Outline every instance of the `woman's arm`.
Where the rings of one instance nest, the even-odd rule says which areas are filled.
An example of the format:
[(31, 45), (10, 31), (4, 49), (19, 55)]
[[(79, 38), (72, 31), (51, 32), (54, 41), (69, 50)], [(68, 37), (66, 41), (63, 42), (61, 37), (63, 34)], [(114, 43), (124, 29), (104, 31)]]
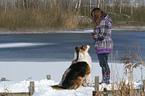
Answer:
[(97, 39), (100, 41), (104, 40), (105, 36), (106, 37), (109, 27), (109, 25), (107, 21), (103, 20), (102, 22), (101, 20), (100, 27), (100, 28)]

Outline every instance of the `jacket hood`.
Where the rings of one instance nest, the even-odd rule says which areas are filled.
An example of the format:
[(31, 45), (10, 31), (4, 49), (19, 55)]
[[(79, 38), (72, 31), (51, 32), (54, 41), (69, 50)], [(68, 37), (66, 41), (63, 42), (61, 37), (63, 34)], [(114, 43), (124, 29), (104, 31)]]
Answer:
[(112, 24), (112, 21), (110, 17), (109, 16), (108, 14), (104, 19), (107, 21), (111, 22)]

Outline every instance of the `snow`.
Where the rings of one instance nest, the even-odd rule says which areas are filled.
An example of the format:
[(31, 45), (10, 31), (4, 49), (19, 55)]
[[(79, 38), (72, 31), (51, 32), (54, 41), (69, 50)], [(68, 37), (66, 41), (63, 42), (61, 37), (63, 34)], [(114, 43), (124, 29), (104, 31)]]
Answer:
[(20, 92), (29, 92), (28, 86), (29, 88), (29, 82), (27, 81), (3, 81), (1, 82), (0, 83), (0, 92), (11, 92), (15, 93)]
[(94, 31), (91, 29), (89, 30), (85, 30), (73, 31), (66, 31), (60, 32), (62, 31), (56, 33), (90, 33)]
[[(35, 91), (33, 95), (34, 96), (92, 96), (92, 91), (94, 91), (94, 87), (82, 87), (82, 86), (75, 90), (55, 90), (51, 88), (51, 85), (55, 85), (59, 83), (52, 80), (48, 80), (44, 79), (39, 81), (34, 81), (35, 85)], [(0, 82), (0, 93), (3, 92), (10, 92), (14, 93), (25, 92), (29, 92), (29, 87), (30, 81), (24, 80), (26, 81), (6, 81)], [(101, 91), (105, 88), (107, 88), (107, 90), (111, 90), (112, 86), (111, 84), (107, 85), (106, 84), (103, 84), (99, 85), (99, 90)], [(134, 87), (135, 89), (139, 88), (139, 85), (141, 85), (141, 82), (137, 83), (135, 83)], [(116, 87), (114, 87), (116, 91), (118, 88), (118, 86), (116, 85), (114, 85)]]
[(37, 82), (36, 87), (37, 87), (35, 92), (33, 96), (91, 96), (92, 92), (94, 89), (93, 87), (81, 87), (76, 90), (62, 90), (64, 91), (60, 90), (54, 90), (49, 86), (51, 85), (58, 84), (53, 81), (49, 80), (50, 81), (45, 80), (41, 80), (43, 81)]
[(19, 47), (24, 47), (35, 46), (48, 45), (54, 45), (54, 43), (28, 43), (24, 42), (22, 43), (1, 43), (0, 48), (12, 48), (16, 47), (14, 48)]
[[(66, 69), (70, 66), (71, 62), (72, 61), (56, 62), (2, 62), (1, 60), (0, 65), (0, 78), (4, 77), (8, 80), (15, 81), (20, 81), (29, 79), (32, 80), (38, 80), (45, 79), (46, 77), (46, 75), (51, 75), (51, 79), (57, 82), (59, 82), (60, 81), (63, 74)], [(124, 75), (124, 64), (118, 63), (109, 63), (109, 65), (111, 69), (111, 77), (112, 81), (117, 81), (122, 80), (122, 78), (128, 79), (128, 76)], [(102, 77), (101, 76), (101, 69), (98, 62), (94, 62), (92, 63), (93, 67), (91, 72), (93, 80), (94, 80), (95, 76), (99, 76), (101, 82)], [(139, 67), (134, 69), (134, 81), (138, 81), (141, 80), (141, 67)], [(143, 73), (145, 73), (145, 70), (143, 66)], [(143, 79), (145, 78), (145, 74), (143, 74)]]
[[(54, 85), (59, 83), (64, 72), (70, 65), (71, 63), (71, 61), (67, 61), (63, 62), (0, 62), (0, 78), (5, 77), (6, 77), (7, 80), (11, 80), (9, 81), (1, 81), (0, 84), (0, 93), (3, 92), (14, 92), (12, 93), (19, 92), (29, 92), (29, 89), (30, 81), (34, 81), (35, 83), (35, 94), (34, 92), (33, 96), (92, 96), (92, 92), (94, 89), (94, 87), (81, 87), (76, 90), (61, 90), (57, 91), (52, 89), (52, 88), (49, 86)], [(126, 80), (126, 83), (128, 83), (128, 76), (124, 75), (124, 68), (123, 64), (119, 63), (109, 63), (109, 65), (111, 69), (111, 81), (112, 83), (116, 82), (120, 82), (122, 79)], [(138, 80), (141, 80), (141, 68), (139, 67), (135, 69), (133, 74), (134, 78), (134, 87), (135, 89), (140, 88), (141, 83), (142, 82)], [(95, 77), (95, 76), (99, 76), (99, 80), (101, 81), (101, 69), (98, 62), (93, 62), (93, 68), (91, 74), (92, 74), (93, 82)], [(107, 85), (105, 84), (101, 84), (103, 85), (99, 85), (99, 90), (103, 90), (104, 87), (108, 88), (106, 89), (110, 91), (113, 85), (111, 84)], [(46, 80), (46, 75), (47, 75), (50, 74), (51, 76), (51, 80)], [(114, 84), (114, 88), (117, 90), (118, 89), (118, 85), (116, 84)], [(145, 73), (144, 66), (143, 68), (143, 73)], [(145, 74), (143, 74), (143, 79), (145, 78)]]

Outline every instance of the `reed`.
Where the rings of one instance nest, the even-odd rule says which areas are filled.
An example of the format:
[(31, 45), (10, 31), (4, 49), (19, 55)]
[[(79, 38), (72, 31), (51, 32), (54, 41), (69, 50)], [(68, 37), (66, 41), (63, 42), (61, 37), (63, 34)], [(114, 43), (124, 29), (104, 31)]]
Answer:
[[(133, 41), (132, 44), (134, 46), (130, 47), (127, 47), (126, 43), (125, 46), (124, 57), (120, 57), (120, 59), (124, 64), (126, 72), (126, 74), (129, 74), (129, 83), (128, 84), (130, 85), (128, 85), (130, 89), (130, 92), (129, 92), (131, 96), (134, 96), (134, 92), (133, 89), (134, 91), (133, 86), (133, 69), (137, 67), (145, 65), (145, 64), (142, 59), (140, 54), (142, 54), (140, 52), (141, 48), (138, 44), (138, 41), (136, 45)], [(141, 82), (143, 80), (142, 75), (143, 75), (141, 71), (141, 75), (140, 73), (141, 77)]]
[[(103, 96), (101, 95), (106, 96), (144, 96), (144, 90), (142, 88), (144, 87), (142, 86), (144, 81), (143, 80), (143, 70), (142, 66), (145, 66), (145, 64), (143, 60), (142, 59), (141, 52), (141, 48), (138, 43), (138, 41), (136, 45), (135, 43), (131, 41), (132, 42), (132, 46), (127, 46), (125, 43), (125, 49), (123, 53), (123, 56), (119, 56), (118, 53), (118, 51), (115, 52), (115, 54), (111, 53), (111, 59), (109, 56), (110, 60), (109, 58), (110, 61), (108, 62), (115, 62), (113, 63), (111, 65), (111, 86), (112, 84), (111, 88), (113, 89), (109, 90), (100, 92), (97, 94), (101, 94), (99, 95), (93, 95), (96, 96)], [(140, 67), (141, 69), (141, 74), (137, 74), (141, 76), (141, 89), (134, 89), (133, 75), (133, 71), (134, 71), (136, 67)], [(122, 74), (126, 76), (127, 74), (129, 78), (124, 78), (124, 76), (122, 76), (122, 79), (118, 77), (119, 73), (117, 65), (118, 61), (119, 62), (124, 64), (124, 74)], [(128, 79), (129, 82), (126, 82), (126, 79)], [(115, 63), (115, 66), (114, 64)], [(106, 95), (107, 94), (109, 95)]]
[[(6, 4), (5, 8), (4, 6), (0, 6), (1, 7), (0, 12), (0, 28), (5, 29), (12, 30), (27, 29), (31, 28), (32, 29), (39, 28), (43, 29), (50, 28), (58, 30), (56, 29), (60, 28), (64, 29), (66, 28), (73, 29), (78, 28), (79, 24), (82, 24), (81, 18), (80, 17), (75, 15), (75, 10), (73, 6), (70, 4), (72, 4), (71, 0), (68, 0), (71, 2), (65, 1), (65, 5), (61, 0), (52, 0), (52, 2), (51, 3), (45, 0), (45, 2), (41, 2), (38, 0), (34, 1), (23, 0), (23, 2), (19, 0), (17, 1), (19, 2), (14, 2), (14, 5), (10, 4), (12, 3)], [(9, 10), (8, 8), (9, 6)]]

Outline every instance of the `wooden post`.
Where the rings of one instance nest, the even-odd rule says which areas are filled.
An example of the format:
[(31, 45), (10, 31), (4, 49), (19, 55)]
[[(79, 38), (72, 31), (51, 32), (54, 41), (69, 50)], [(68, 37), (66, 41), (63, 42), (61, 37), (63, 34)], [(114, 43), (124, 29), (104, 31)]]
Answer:
[(2, 77), (1, 80), (2, 81), (6, 81), (6, 78)]
[(93, 91), (93, 96), (99, 96), (99, 76), (95, 76), (95, 91)]
[(108, 88), (104, 88), (103, 91), (104, 91), (103, 96), (108, 96), (107, 89)]
[(145, 80), (143, 80), (143, 85), (144, 89), (143, 92), (145, 96)]
[(35, 90), (34, 81), (31, 81), (30, 84), (30, 96), (32, 96)]
[(51, 79), (51, 75), (46, 75), (47, 80), (50, 80)]
[(95, 91), (99, 91), (99, 76), (95, 76)]

